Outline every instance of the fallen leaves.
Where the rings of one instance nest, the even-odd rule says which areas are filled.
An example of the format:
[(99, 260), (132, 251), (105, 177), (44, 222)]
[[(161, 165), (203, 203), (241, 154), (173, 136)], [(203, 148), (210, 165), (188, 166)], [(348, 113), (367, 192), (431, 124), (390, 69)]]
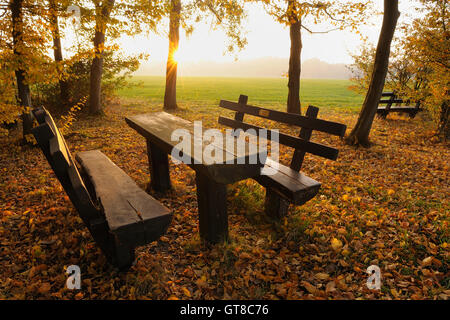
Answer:
[[(44, 158), (36, 149), (22, 147), (12, 140), (0, 140), (0, 282), (0, 298), (45, 299), (448, 299), (449, 234), (447, 182), (449, 150), (445, 146), (430, 144), (417, 129), (417, 121), (404, 120), (393, 115), (391, 120), (374, 123), (373, 137), (375, 144), (371, 149), (354, 149), (323, 135), (324, 140), (340, 149), (339, 160), (334, 162), (307, 155), (303, 169), (307, 175), (323, 183), (318, 196), (300, 207), (291, 206), (289, 215), (279, 223), (268, 220), (264, 213), (264, 189), (251, 179), (229, 186), (229, 219), (230, 243), (205, 247), (198, 238), (198, 216), (194, 171), (185, 166), (169, 166), (175, 189), (167, 194), (151, 194), (174, 211), (173, 221), (166, 234), (157, 241), (136, 249), (136, 264), (126, 273), (119, 273), (110, 267), (62, 189)], [(75, 135), (66, 141), (73, 152), (100, 148), (144, 189), (149, 178), (145, 140), (135, 134), (123, 121), (124, 115), (160, 110), (158, 105), (126, 109), (119, 106), (108, 108), (103, 120), (83, 119), (74, 123), (74, 128), (86, 135)], [(189, 106), (193, 109), (179, 115), (190, 120), (201, 118), (215, 127), (217, 110), (210, 107)], [(82, 291), (68, 290), (65, 286), (66, 276), (64, 266), (79, 264), (82, 270)], [(367, 290), (367, 269), (372, 264), (380, 266), (382, 274), (382, 291)], [(356, 116), (321, 108), (322, 118), (351, 124)], [(287, 162), (291, 155), (289, 149), (280, 147), (281, 160)], [(414, 141), (409, 140), (407, 132), (418, 131)], [(295, 135), (299, 134), (287, 126), (280, 129)], [(384, 136), (377, 134), (381, 129), (390, 132)], [(321, 139), (322, 135), (315, 132), (313, 138)], [(105, 141), (103, 133), (111, 138)]]

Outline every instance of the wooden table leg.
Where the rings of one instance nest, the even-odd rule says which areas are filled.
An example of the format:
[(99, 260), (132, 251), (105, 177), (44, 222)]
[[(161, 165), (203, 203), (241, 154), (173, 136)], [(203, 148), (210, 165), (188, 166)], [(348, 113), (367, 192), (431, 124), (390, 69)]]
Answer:
[(169, 169), (168, 155), (158, 147), (154, 144), (147, 140), (147, 151), (148, 155), (151, 179), (150, 183), (147, 188), (149, 189), (151, 188), (156, 191), (161, 192), (165, 192), (171, 188), (171, 184), (170, 180)]
[(226, 196), (226, 184), (221, 184), (216, 182), (199, 172), (196, 172), (197, 195), (199, 216), (199, 230), (201, 239), (211, 243), (219, 243), (228, 240), (228, 222)]

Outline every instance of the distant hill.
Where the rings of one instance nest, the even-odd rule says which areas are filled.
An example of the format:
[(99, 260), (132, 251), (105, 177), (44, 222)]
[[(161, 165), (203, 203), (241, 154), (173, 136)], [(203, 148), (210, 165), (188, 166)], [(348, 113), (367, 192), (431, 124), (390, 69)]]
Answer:
[[(184, 76), (212, 76), (235, 77), (281, 77), (288, 72), (288, 58), (265, 57), (251, 60), (240, 60), (233, 62), (183, 62), (179, 64), (179, 75)], [(345, 64), (332, 64), (316, 59), (310, 59), (302, 62), (302, 78), (315, 79), (349, 79), (350, 73)], [(140, 68), (135, 74), (138, 75), (165, 75), (165, 62), (154, 61), (143, 63)]]

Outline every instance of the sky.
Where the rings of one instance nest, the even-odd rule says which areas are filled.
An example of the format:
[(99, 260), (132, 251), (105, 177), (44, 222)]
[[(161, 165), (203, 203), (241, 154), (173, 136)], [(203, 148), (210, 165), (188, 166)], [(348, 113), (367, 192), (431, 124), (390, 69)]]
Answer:
[[(247, 7), (248, 16), (244, 24), (248, 44), (243, 50), (234, 55), (225, 52), (227, 40), (225, 33), (220, 30), (211, 30), (210, 25), (206, 23), (196, 24), (194, 33), (187, 37), (184, 31), (180, 30), (180, 46), (177, 56), (180, 63), (179, 70), (183, 70), (183, 62), (201, 63), (211, 61), (218, 63), (231, 63), (237, 59), (243, 61), (267, 57), (282, 58), (288, 59), (290, 50), (289, 29), (277, 22), (271, 17), (259, 6), (254, 4)], [(302, 32), (303, 49), (301, 57), (303, 61), (314, 58), (333, 64), (339, 63), (350, 64), (352, 60), (350, 54), (356, 52), (362, 41), (359, 35), (346, 30), (342, 31), (334, 31), (324, 34), (309, 34), (306, 30)], [(121, 38), (119, 42), (128, 54), (146, 53), (150, 55), (149, 61), (143, 63), (143, 67), (151, 65), (160, 65), (159, 73), (164, 74), (168, 50), (167, 32), (159, 35), (153, 34), (136, 36), (132, 38), (128, 37)], [(367, 26), (362, 26), (362, 33), (367, 36), (369, 41), (376, 44), (382, 23), (382, 15), (374, 15)], [(413, 14), (415, 1), (400, 1), (400, 12), (402, 12), (399, 22), (406, 20), (406, 13)], [(374, 6), (380, 13), (383, 9), (383, 0), (373, 0)], [(314, 29), (318, 31), (329, 29), (325, 24)]]

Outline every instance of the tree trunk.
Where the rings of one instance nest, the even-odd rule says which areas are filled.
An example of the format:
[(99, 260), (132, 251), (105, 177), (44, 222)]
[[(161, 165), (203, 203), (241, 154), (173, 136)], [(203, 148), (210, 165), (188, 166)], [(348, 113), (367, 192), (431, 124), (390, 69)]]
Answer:
[(301, 63), (301, 52), (302, 48), (301, 29), (301, 22), (296, 15), (297, 14), (292, 13), (292, 19), (293, 23), (291, 23), (290, 28), (290, 39), (291, 43), (289, 64), (288, 77), (288, 91), (287, 108), (287, 112), (292, 113), (301, 114), (300, 93), (300, 85)]
[[(438, 135), (442, 135), (446, 141), (450, 139), (450, 121), (449, 123), (450, 112), (449, 101), (447, 100), (441, 104), (441, 109), (439, 122), (438, 129)], [(449, 93), (448, 91), (447, 96), (449, 96), (450, 92)]]
[[(55, 0), (50, 0), (49, 5), (51, 9), (50, 19), (50, 23), (52, 27), (53, 46), (54, 54), (54, 59), (58, 64), (62, 64), (63, 59), (61, 42), (59, 28), (58, 20), (57, 9), (55, 2)], [(60, 90), (60, 97), (62, 106), (67, 106), (69, 103), (69, 86), (66, 80), (61, 79), (59, 80)]]
[(354, 145), (361, 145), (365, 147), (370, 147), (369, 135), (383, 89), (388, 68), (390, 49), (398, 18), (400, 14), (398, 10), (398, 0), (384, 0), (384, 9), (383, 22), (377, 46), (373, 70), (369, 86), (357, 123), (350, 134), (346, 139), (347, 144)]
[(101, 84), (103, 68), (103, 54), (107, 21), (115, 1), (113, 0), (107, 0), (101, 5), (100, 12), (97, 11), (96, 16), (96, 21), (94, 41), (94, 49), (95, 55), (93, 59), (91, 67), (90, 81), (89, 112), (92, 114), (102, 114), (101, 91)]
[(166, 82), (164, 100), (164, 110), (174, 110), (178, 108), (176, 100), (176, 90), (177, 70), (177, 66), (178, 62), (174, 57), (175, 52), (178, 50), (179, 42), (179, 28), (180, 24), (181, 2), (180, 0), (172, 0), (171, 4), (172, 6), (170, 15), (169, 38), (169, 50), (166, 69)]
[(31, 114), (29, 110), (31, 106), (31, 96), (29, 86), (26, 82), (26, 72), (23, 68), (23, 62), (22, 51), (25, 50), (22, 40), (23, 28), (23, 18), (22, 16), (23, 0), (14, 0), (9, 3), (12, 17), (12, 24), (13, 28), (12, 32), (13, 36), (13, 40), (14, 54), (19, 62), (19, 67), (15, 72), (18, 90), (18, 101), (20, 105), (25, 108), (21, 116), (23, 123), (23, 136), (31, 133), (33, 123)]

